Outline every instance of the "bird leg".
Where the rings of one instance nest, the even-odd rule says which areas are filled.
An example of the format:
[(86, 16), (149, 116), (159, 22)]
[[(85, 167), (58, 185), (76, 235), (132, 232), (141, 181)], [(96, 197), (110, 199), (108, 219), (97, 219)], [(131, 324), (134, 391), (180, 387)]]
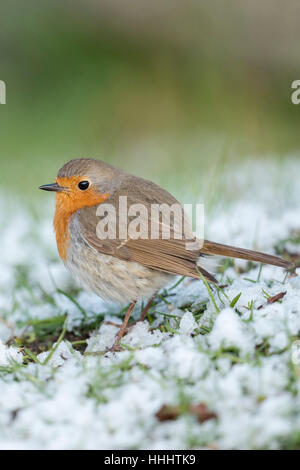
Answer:
[(105, 321), (102, 321), (101, 325), (109, 325), (116, 326), (114, 327), (120, 328), (120, 323), (113, 322), (104, 320)]
[[(115, 341), (112, 347), (107, 349), (107, 351), (118, 351), (121, 349), (119, 345), (119, 343), (123, 336), (128, 333), (129, 330), (139, 322), (140, 322), (144, 321), (156, 295), (156, 292), (149, 300), (143, 310), (138, 320), (132, 325), (128, 328), (127, 329), (127, 324), (128, 322), (133, 309), (136, 304), (136, 301), (133, 301), (130, 305), (127, 311), (119, 332)], [(115, 323), (107, 321), (106, 324), (110, 324), (119, 327), (119, 325)]]
[(125, 329), (125, 334), (126, 334), (134, 327), (140, 322), (142, 322), (145, 320), (147, 313), (151, 306), (156, 295), (156, 292), (149, 300), (143, 310), (138, 320), (131, 325)]
[[(156, 294), (152, 296), (144, 308), (139, 318), (134, 324), (129, 327), (128, 326), (125, 330), (125, 333), (139, 322), (141, 322), (145, 320), (147, 313), (150, 308), (152, 304)], [(103, 321), (102, 324), (111, 325), (119, 328), (121, 324), (113, 322), (109, 321)]]
[(148, 312), (148, 311), (150, 308), (156, 295), (156, 292), (149, 300), (143, 310), (141, 314), (141, 315), (137, 321), (137, 322), (141, 322), (144, 321)]
[(135, 306), (137, 301), (133, 301), (130, 305), (127, 311), (124, 319), (119, 332), (114, 343), (112, 347), (107, 350), (110, 351), (116, 351), (120, 350), (120, 348), (119, 343), (122, 338), (124, 334), (131, 314)]

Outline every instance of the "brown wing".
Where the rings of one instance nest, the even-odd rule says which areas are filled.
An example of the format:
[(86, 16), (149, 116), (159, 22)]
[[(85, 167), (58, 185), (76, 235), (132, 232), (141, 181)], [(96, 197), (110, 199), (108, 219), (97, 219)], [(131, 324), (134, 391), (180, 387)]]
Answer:
[[(170, 239), (161, 239), (162, 230), (166, 225), (164, 220), (158, 221), (158, 239), (150, 239), (151, 215), (150, 204), (179, 204), (177, 200), (166, 191), (153, 183), (142, 179), (130, 176), (123, 181), (119, 189), (105, 202), (113, 205), (116, 211), (117, 219), (117, 237), (118, 235), (119, 196), (127, 196), (127, 206), (141, 203), (147, 208), (148, 234), (148, 239), (134, 239), (130, 238), (124, 239), (117, 238), (115, 239), (99, 237), (99, 217), (96, 213), (97, 206), (81, 209), (78, 214), (81, 231), (87, 243), (98, 251), (125, 260), (136, 262), (153, 269), (173, 274), (201, 278), (197, 269), (211, 282), (218, 282), (206, 270), (196, 265), (199, 258), (199, 249), (190, 250), (186, 249), (186, 243), (196, 242), (196, 238), (186, 239), (182, 235), (182, 239), (175, 238), (181, 229), (176, 226), (171, 218), (169, 226), (170, 230)], [(129, 223), (133, 220), (129, 218)]]

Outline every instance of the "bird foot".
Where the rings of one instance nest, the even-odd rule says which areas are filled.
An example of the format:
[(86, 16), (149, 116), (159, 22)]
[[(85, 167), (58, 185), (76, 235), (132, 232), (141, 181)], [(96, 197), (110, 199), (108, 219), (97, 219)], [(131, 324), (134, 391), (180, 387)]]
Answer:
[[(139, 319), (133, 323), (124, 330), (124, 336), (128, 334), (131, 329), (137, 325), (139, 323), (143, 321)], [(118, 328), (122, 327), (121, 326), (120, 324), (109, 321), (103, 321), (102, 325), (103, 324), (105, 324), (114, 326)]]
[(105, 353), (103, 354), (105, 354), (109, 352), (119, 352), (125, 349), (121, 347), (118, 343), (114, 343), (113, 346), (110, 347), (105, 349)]
[(109, 321), (104, 320), (101, 324), (101, 325), (105, 324), (106, 325), (111, 325), (116, 327), (119, 328), (121, 327), (121, 324), (119, 323), (117, 323)]
[(144, 320), (140, 320), (140, 319), (134, 322), (134, 323), (127, 327), (125, 331), (124, 336), (128, 334), (135, 326), (143, 321)]

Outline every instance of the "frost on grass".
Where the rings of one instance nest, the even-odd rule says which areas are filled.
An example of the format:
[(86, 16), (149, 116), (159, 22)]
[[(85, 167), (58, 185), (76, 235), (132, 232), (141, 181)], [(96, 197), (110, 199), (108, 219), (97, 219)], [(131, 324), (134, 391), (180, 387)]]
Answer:
[[(205, 448), (246, 449), (300, 448), (300, 342), (300, 269), (289, 277), (279, 268), (253, 265), (246, 262), (222, 263), (216, 276), (223, 289), (212, 288), (213, 301), (203, 282), (185, 279), (159, 294), (146, 321), (133, 326), (122, 340), (123, 350), (115, 354), (104, 352), (114, 341), (124, 314), (118, 306), (106, 303), (92, 294), (81, 291), (75, 285), (57, 258), (51, 220), (36, 221), (29, 211), (19, 205), (4, 210), (8, 203), (0, 199), (0, 217), (7, 222), (1, 224), (0, 308), (0, 448), (83, 449), (93, 448), (122, 449), (192, 449)], [(280, 171), (280, 185), (272, 168), (253, 166), (230, 175), (231, 187), (243, 189), (237, 203), (216, 209), (208, 218), (207, 237), (215, 240), (292, 256), (296, 260), (299, 253), (300, 213), (295, 166), (294, 162)], [(133, 320), (138, 318), (142, 307), (138, 304), (133, 314)], [(66, 316), (69, 323), (64, 331)]]
[(14, 362), (18, 363), (22, 363), (23, 362), (23, 358), (22, 354), (18, 351), (18, 349), (12, 346), (8, 347), (0, 341), (0, 367), (3, 366), (8, 366)]

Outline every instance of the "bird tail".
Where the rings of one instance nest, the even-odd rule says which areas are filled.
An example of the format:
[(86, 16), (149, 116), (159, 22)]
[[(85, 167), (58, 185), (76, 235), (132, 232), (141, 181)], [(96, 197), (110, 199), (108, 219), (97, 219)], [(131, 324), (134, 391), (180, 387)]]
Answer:
[(287, 269), (291, 269), (294, 265), (292, 263), (277, 256), (271, 255), (256, 251), (226, 245), (208, 241), (209, 240), (204, 240), (204, 243), (200, 251), (201, 254), (215, 255), (224, 256), (226, 257), (243, 259), (277, 266)]

